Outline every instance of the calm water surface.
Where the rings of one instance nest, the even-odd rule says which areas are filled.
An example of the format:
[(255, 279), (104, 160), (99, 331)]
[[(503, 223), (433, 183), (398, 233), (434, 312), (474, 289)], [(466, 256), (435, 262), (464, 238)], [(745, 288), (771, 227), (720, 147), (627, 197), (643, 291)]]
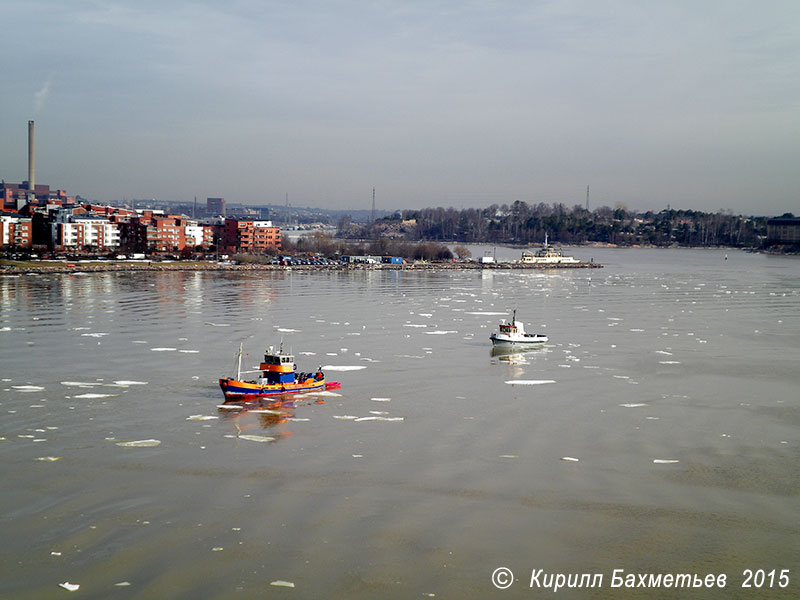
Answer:
[[(528, 587), (532, 571), (604, 574), (603, 588), (558, 591), (559, 598), (794, 598), (800, 596), (800, 439), (800, 260), (727, 251), (578, 249), (575, 256), (604, 263), (604, 270), (504, 271), (75, 274), (0, 278), (0, 454), (2, 458), (0, 598), (63, 598), (62, 582), (80, 584), (75, 598), (531, 598), (553, 593)], [(246, 367), (256, 366), (266, 346), (281, 342), (294, 351), (300, 371), (323, 366), (329, 379), (343, 382), (337, 393), (302, 397), (264, 413), (222, 411), (217, 378), (231, 373), (238, 343), (244, 342)], [(726, 590), (611, 590), (612, 570), (630, 573), (725, 573)], [(487, 337), (514, 308), (528, 329), (549, 335), (547, 348), (518, 354), (494, 354)], [(791, 569), (789, 588), (741, 589), (743, 569)], [(494, 588), (490, 575), (500, 566), (512, 569), (517, 579), (507, 591)], [(518, 250), (496, 249), (515, 258)]]

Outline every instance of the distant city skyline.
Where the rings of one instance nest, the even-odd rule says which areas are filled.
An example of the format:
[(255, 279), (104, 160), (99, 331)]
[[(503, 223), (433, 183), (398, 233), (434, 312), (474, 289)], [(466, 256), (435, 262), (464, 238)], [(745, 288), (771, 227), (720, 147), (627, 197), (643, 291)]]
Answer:
[(4, 36), (0, 37), (0, 65), (4, 83), (0, 104), (0, 177), (11, 184), (27, 180), (27, 122), (36, 122), (36, 181), (89, 199), (110, 202), (148, 198), (182, 201), (220, 197), (232, 204), (284, 205), (287, 195), (291, 205), (340, 210), (370, 210), (375, 187), (376, 208), (382, 211), (431, 207), (477, 208), (510, 203), (586, 205), (586, 185), (591, 186), (590, 209), (621, 204), (632, 210), (690, 209), (770, 216), (800, 211), (800, 6), (794, 0), (644, 3), (627, 0), (496, 2), (438, 0), (422, 1), (267, 2), (242, 0), (223, 5), (209, 0), (162, 2), (151, 0), (7, 0), (3, 5)]

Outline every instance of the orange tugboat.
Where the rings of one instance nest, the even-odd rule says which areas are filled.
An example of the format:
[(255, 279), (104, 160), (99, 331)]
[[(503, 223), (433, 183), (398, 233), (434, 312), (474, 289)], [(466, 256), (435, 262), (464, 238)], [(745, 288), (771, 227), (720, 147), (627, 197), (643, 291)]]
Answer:
[(340, 382), (326, 382), (321, 366), (315, 373), (298, 373), (293, 354), (284, 353), (282, 343), (277, 352), (270, 346), (265, 353), (264, 360), (260, 365), (258, 371), (249, 371), (262, 374), (257, 379), (248, 381), (242, 380), (241, 362), (242, 352), (241, 344), (237, 357), (236, 377), (220, 378), (219, 384), (225, 397), (225, 402), (238, 402), (252, 400), (269, 396), (336, 389), (341, 387)]

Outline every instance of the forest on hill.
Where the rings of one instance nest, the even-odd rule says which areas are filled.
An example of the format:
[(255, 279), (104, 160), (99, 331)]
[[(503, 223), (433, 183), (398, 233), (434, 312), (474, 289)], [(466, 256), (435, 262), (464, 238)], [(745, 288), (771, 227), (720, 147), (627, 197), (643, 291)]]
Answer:
[(366, 240), (384, 238), (411, 241), (426, 241), (473, 243), (538, 244), (543, 242), (547, 233), (550, 242), (566, 244), (603, 243), (618, 245), (691, 246), (719, 246), (749, 248), (759, 247), (766, 234), (767, 217), (746, 217), (727, 211), (708, 213), (700, 211), (666, 209), (659, 212), (633, 212), (622, 206), (613, 209), (603, 206), (590, 211), (578, 205), (570, 209), (561, 204), (543, 204), (529, 205), (521, 200), (509, 205), (494, 205), (481, 209), (432, 208), (399, 211), (366, 225), (354, 224), (346, 217), (339, 220), (337, 237)]

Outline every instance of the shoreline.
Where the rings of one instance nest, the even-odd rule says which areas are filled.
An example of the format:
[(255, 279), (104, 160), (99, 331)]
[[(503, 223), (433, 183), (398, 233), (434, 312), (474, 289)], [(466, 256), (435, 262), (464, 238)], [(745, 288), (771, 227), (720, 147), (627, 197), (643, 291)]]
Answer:
[(0, 275), (7, 275), (94, 272), (153, 272), (176, 271), (342, 271), (379, 270), (402, 271), (437, 270), (530, 270), (603, 268), (603, 264), (592, 262), (553, 264), (540, 264), (505, 262), (489, 263), (465, 262), (419, 262), (400, 264), (381, 263), (377, 264), (297, 265), (233, 264), (190, 262), (162, 262), (138, 263), (126, 262), (105, 264), (100, 262), (84, 263), (56, 264), (50, 263), (34, 264), (30, 261), (18, 263), (14, 261), (3, 261), (0, 265)]

